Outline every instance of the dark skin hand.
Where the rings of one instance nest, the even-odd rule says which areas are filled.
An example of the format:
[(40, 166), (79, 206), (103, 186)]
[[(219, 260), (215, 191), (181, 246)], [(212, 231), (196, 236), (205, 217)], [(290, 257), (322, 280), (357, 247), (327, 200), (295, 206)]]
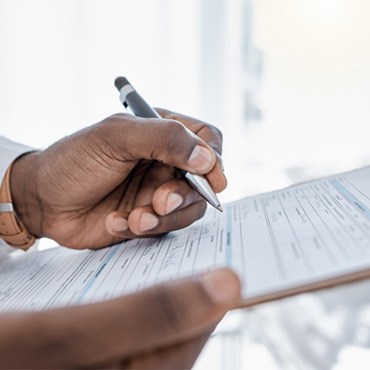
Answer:
[(59, 244), (73, 248), (98, 248), (139, 236), (148, 236), (161, 234), (187, 226), (204, 215), (206, 203), (178, 174), (175, 167), (206, 176), (215, 192), (223, 191), (227, 184), (220, 159), (222, 142), (221, 132), (214, 127), (195, 119), (164, 110), (159, 110), (163, 120), (138, 118), (127, 114), (115, 115), (59, 141), (45, 150), (24, 155), (15, 162), (11, 174), (11, 191), (18, 214), (30, 232), (38, 237), (47, 237), (56, 240)]
[[(206, 176), (216, 193), (227, 187), (220, 160), (222, 135), (216, 128), (194, 119), (160, 109), (163, 120), (138, 118), (124, 114), (115, 115), (62, 140), (45, 150), (24, 155), (15, 161), (10, 178), (11, 192), (17, 213), (31, 233), (39, 237), (49, 237), (66, 246), (74, 248), (98, 248), (130, 238), (160, 234), (189, 225), (204, 214), (206, 207), (204, 200), (179, 177), (175, 167)], [(227, 311), (237, 306), (240, 295), (240, 284), (236, 275), (228, 270), (218, 270), (199, 277), (195, 277), (160, 285), (112, 300), (83, 306), (68, 307), (40, 312), (0, 314), (0, 368), (110, 368), (133, 369), (191, 369), (211, 332)]]
[(32, 313), (12, 313), (0, 315), (0, 368), (50, 368), (66, 369), (71, 368), (151, 369), (190, 369), (198, 356), (213, 329), (228, 310), (235, 307), (238, 303), (240, 291), (239, 281), (235, 274), (228, 270), (218, 270), (199, 277), (195, 277), (157, 286), (116, 299), (84, 306), (77, 306)]

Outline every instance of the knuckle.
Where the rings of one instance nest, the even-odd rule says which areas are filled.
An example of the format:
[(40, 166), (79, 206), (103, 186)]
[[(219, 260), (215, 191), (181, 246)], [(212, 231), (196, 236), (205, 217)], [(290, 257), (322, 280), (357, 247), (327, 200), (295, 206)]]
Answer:
[(221, 144), (223, 140), (223, 134), (221, 130), (217, 127), (213, 125), (210, 125), (211, 130), (214, 132), (215, 135), (219, 140)]
[(215, 126), (211, 124), (204, 124), (201, 129), (197, 131), (197, 135), (203, 138), (206, 138), (207, 144), (214, 150), (221, 155), (222, 149), (223, 135), (220, 129)]
[[(163, 135), (160, 136), (160, 151), (157, 156), (159, 161), (166, 161), (169, 157), (173, 158), (181, 154), (185, 155), (189, 155), (190, 146), (188, 145), (189, 141), (189, 133), (187, 129), (179, 122), (174, 120), (168, 120), (165, 125), (162, 125)], [(193, 139), (191, 139), (191, 151), (194, 145)]]
[(121, 133), (126, 132), (136, 124), (137, 124), (137, 118), (129, 114), (125, 113), (116, 113), (104, 119), (96, 125), (103, 131), (104, 131), (114, 139)]
[(106, 118), (101, 122), (97, 124), (97, 128), (100, 134), (99, 136), (105, 147), (110, 148), (111, 153), (123, 153), (123, 149), (129, 148), (132, 150), (129, 145), (123, 145), (123, 143), (131, 144), (133, 135), (136, 133), (138, 123), (137, 118), (129, 114), (125, 113), (116, 113)]
[(218, 127), (214, 125), (209, 123), (204, 123), (206, 124), (203, 124), (202, 130), (207, 130), (211, 132), (215, 138), (221, 141), (222, 141), (223, 136), (222, 132)]
[(187, 133), (187, 131), (184, 125), (178, 121), (176, 120), (170, 119), (172, 120), (167, 120), (167, 129), (169, 136), (174, 137), (172, 138), (177, 138)]
[(105, 137), (112, 137), (114, 138), (117, 134), (117, 128), (119, 131), (122, 126), (127, 124), (127, 117), (125, 113), (116, 113), (104, 119), (99, 123), (96, 125), (101, 134)]
[(210, 124), (209, 128), (213, 135), (212, 135), (214, 139), (213, 139), (211, 143), (209, 143), (217, 153), (221, 154), (222, 152), (223, 135), (220, 129), (215, 126), (211, 125)]
[(174, 120), (177, 120), (178, 117), (177, 116), (174, 112), (171, 111), (161, 107), (155, 107), (155, 110), (160, 114), (162, 118)]
[(125, 120), (131, 116), (127, 113), (116, 113), (106, 118), (104, 121), (120, 121), (124, 119)]

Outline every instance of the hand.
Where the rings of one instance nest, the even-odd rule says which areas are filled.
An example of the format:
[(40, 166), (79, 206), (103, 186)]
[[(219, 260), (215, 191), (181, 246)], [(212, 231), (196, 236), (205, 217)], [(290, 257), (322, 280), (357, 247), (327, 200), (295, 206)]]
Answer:
[(111, 368), (134, 369), (190, 369), (204, 345), (208, 337), (228, 309), (235, 308), (238, 303), (240, 291), (239, 281), (235, 274), (228, 270), (218, 270), (196, 278), (191, 278), (153, 287), (127, 296), (104, 302), (83, 306), (77, 306), (33, 313), (13, 313), (0, 315), (0, 355), (2, 368)]
[(175, 167), (199, 174), (205, 174), (214, 190), (219, 193), (227, 186), (221, 163), (221, 134), (217, 129), (195, 119), (163, 110), (158, 111), (165, 119), (144, 119), (125, 114), (118, 114), (61, 140), (45, 150), (20, 157), (14, 164), (11, 174), (11, 191), (18, 214), (31, 233), (38, 237), (50, 237), (60, 244), (74, 248), (98, 248), (139, 236), (160, 234), (189, 225), (204, 214), (206, 207), (205, 201), (180, 178)]

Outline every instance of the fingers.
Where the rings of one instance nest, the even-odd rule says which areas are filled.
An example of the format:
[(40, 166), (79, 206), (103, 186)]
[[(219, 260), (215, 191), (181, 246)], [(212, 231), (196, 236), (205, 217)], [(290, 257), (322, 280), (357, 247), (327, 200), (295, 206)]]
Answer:
[(109, 150), (114, 150), (114, 155), (122, 160), (129, 161), (136, 161), (141, 159), (156, 160), (169, 165), (181, 168), (192, 173), (205, 174), (211, 171), (215, 165), (216, 161), (216, 157), (215, 153), (207, 143), (178, 121), (165, 119), (145, 119), (123, 114), (118, 114), (107, 119), (99, 126), (103, 143), (102, 145), (109, 143)]
[(193, 189), (183, 180), (179, 179), (175, 179), (164, 184), (156, 189), (153, 195), (152, 202), (153, 208), (155, 212), (159, 215), (163, 216), (181, 208), (184, 208), (196, 202), (203, 200), (200, 194)]
[[(126, 219), (124, 214), (120, 212), (113, 212), (108, 215), (105, 222), (106, 228), (109, 233), (122, 239), (128, 239), (140, 236), (149, 236), (167, 233), (167, 232), (183, 228), (189, 225), (203, 216), (206, 210), (207, 205), (203, 199), (184, 208), (182, 208), (170, 214), (161, 216), (155, 213), (151, 206), (146, 206), (135, 208)], [(122, 228), (116, 228), (117, 224)]]
[(151, 288), (117, 299), (88, 306), (80, 306), (40, 313), (37, 317), (35, 327), (45, 327), (46, 333), (42, 333), (49, 341), (49, 347), (54, 349), (41, 354), (37, 345), (45, 339), (41, 336), (27, 344), (18, 343), (26, 355), (31, 354), (36, 357), (38, 353), (40, 358), (35, 366), (39, 365), (42, 360), (44, 366), (59, 366), (65, 368), (103, 363), (112, 359), (136, 356), (160, 349), (168, 348), (179, 343), (186, 342), (203, 334), (213, 325), (217, 323), (229, 309), (236, 307), (240, 296), (240, 284), (236, 275), (229, 270), (218, 270), (196, 278), (191, 278)]
[(172, 120), (178, 121), (185, 125), (186, 127), (204, 140), (211, 147), (220, 155), (222, 154), (222, 134), (220, 130), (216, 127), (210, 124), (204, 122), (200, 120), (181, 114), (177, 113), (161, 108), (156, 108), (161, 117)]
[(214, 167), (206, 176), (207, 179), (209, 183), (212, 187), (215, 192), (218, 193), (224, 191), (227, 186), (227, 179), (224, 173), (223, 165), (222, 162), (221, 157), (217, 155), (217, 157), (221, 159), (217, 161)]
[[(177, 209), (184, 208), (191, 204), (201, 200), (203, 200), (202, 196), (188, 184), (185, 180), (179, 179), (175, 179), (164, 184), (157, 188), (153, 194), (152, 203), (154, 211), (158, 214), (163, 216), (172, 212)], [(211, 177), (214, 186), (214, 190), (217, 192), (224, 190), (227, 184), (225, 176), (220, 178), (216, 172), (218, 169), (219, 164), (217, 162), (216, 168), (207, 175), (209, 181)]]
[[(129, 215), (127, 212), (118, 210), (109, 213), (105, 220), (105, 227), (107, 232), (111, 235), (117, 238), (113, 242), (118, 242), (124, 239), (134, 238), (138, 236), (148, 236), (161, 234), (186, 227), (203, 216), (207, 205), (201, 195), (192, 188), (182, 179), (175, 179), (160, 186), (153, 192), (148, 190), (144, 204), (151, 204), (151, 206), (142, 206), (136, 207)], [(226, 184), (222, 182), (218, 188), (223, 188)]]
[(128, 221), (130, 230), (136, 235), (151, 235), (167, 233), (167, 232), (183, 228), (189, 225), (203, 216), (206, 210), (207, 205), (206, 205), (205, 201), (201, 200), (187, 207), (167, 215), (161, 216), (156, 215), (150, 206), (138, 208), (132, 211), (129, 216)]
[(222, 160), (221, 156), (222, 152), (222, 142), (223, 140), (221, 131), (216, 127), (212, 125), (191, 117), (177, 113), (172, 112), (161, 108), (155, 108), (163, 118), (175, 120), (180, 122), (207, 143), (216, 153), (216, 163), (212, 170), (207, 174), (207, 178), (213, 189), (216, 193), (223, 191), (227, 185), (227, 181), (224, 172)]

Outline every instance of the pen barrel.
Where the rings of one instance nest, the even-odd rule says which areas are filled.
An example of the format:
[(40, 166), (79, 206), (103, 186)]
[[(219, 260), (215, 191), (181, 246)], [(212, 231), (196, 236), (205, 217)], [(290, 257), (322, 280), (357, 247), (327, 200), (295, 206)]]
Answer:
[[(157, 111), (148, 104), (132, 86), (125, 77), (117, 77), (114, 84), (120, 93), (120, 99), (124, 106), (129, 108), (136, 116), (146, 118), (161, 118)], [(222, 212), (222, 208), (212, 188), (205, 177), (198, 175), (192, 174), (182, 169), (176, 169), (180, 174), (188, 183), (191, 186), (207, 201), (213, 206)]]
[(208, 202), (214, 207), (219, 209), (220, 205), (217, 197), (212, 188), (205, 177), (203, 176), (180, 170), (180, 172), (188, 184), (193, 188)]
[(156, 110), (149, 105), (136, 91), (132, 91), (127, 95), (125, 100), (127, 104), (135, 115), (139, 117), (148, 118), (161, 118), (161, 117)]

